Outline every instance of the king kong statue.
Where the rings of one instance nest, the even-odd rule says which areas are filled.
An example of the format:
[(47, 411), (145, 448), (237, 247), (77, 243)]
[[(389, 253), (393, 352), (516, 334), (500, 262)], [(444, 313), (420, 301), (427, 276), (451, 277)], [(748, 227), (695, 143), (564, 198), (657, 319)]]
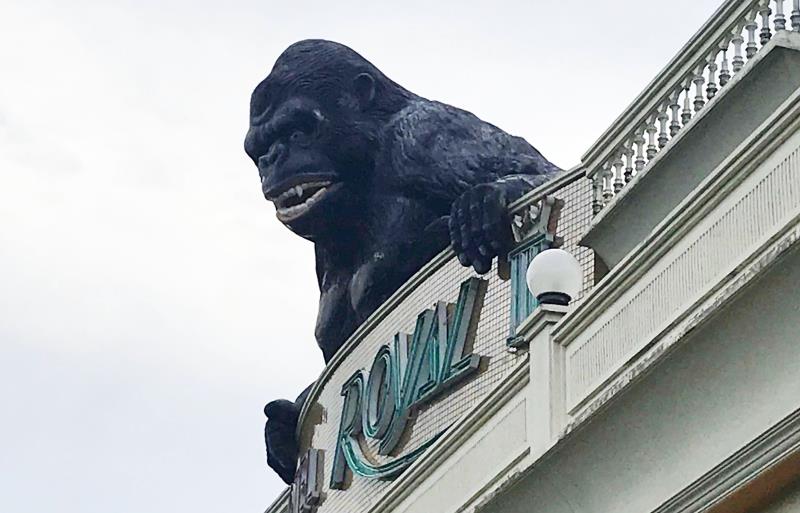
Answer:
[[(355, 51), (343, 45), (325, 40), (306, 40), (293, 44), (281, 54), (270, 73), (253, 91), (245, 150), (258, 168), (264, 198), (274, 203), (278, 220), (295, 233), (314, 243), (320, 297), (315, 337), (327, 363), (358, 326), (405, 281), (435, 255), (451, 244), (460, 262), (481, 274), (489, 272), (493, 258), (509, 251), (511, 239), (507, 205), (561, 171), (522, 138), (511, 135), (461, 109), (421, 97), (396, 84)], [(264, 408), (267, 419), (265, 430), (268, 463), (287, 484), (293, 480), (298, 450), (294, 432), (307, 390), (294, 401), (274, 400)]]

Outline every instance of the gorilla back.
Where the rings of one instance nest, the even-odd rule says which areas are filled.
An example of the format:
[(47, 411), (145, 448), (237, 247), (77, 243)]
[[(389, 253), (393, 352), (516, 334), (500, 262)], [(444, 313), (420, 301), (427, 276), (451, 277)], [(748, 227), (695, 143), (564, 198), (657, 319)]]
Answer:
[[(275, 205), (278, 219), (295, 233), (314, 242), (320, 297), (315, 335), (326, 363), (369, 315), (430, 258), (451, 244), (462, 264), (486, 274), (494, 257), (506, 254), (511, 241), (507, 205), (550, 178), (560, 170), (523, 139), (511, 135), (461, 109), (422, 98), (393, 82), (359, 54), (342, 44), (320, 40), (306, 40), (285, 49), (268, 76), (257, 86), (251, 98), (250, 125), (244, 148), (258, 168), (263, 195)], [(268, 461), (287, 483), (292, 479), (296, 457), (296, 443), (288, 431), (302, 403), (303, 395), (294, 403), (283, 401), (268, 404), (267, 443)]]

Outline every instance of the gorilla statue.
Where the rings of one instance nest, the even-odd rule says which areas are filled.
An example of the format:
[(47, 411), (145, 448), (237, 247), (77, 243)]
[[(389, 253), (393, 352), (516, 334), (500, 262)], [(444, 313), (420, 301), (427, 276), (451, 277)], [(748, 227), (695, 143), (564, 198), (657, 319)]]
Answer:
[[(423, 98), (399, 86), (351, 48), (326, 40), (306, 40), (293, 44), (281, 54), (270, 73), (252, 92), (249, 125), (244, 148), (259, 170), (263, 195), (276, 206), (277, 218), (292, 231), (314, 243), (320, 297), (315, 337), (327, 363), (357, 327), (404, 282), (434, 256), (451, 244), (461, 263), (482, 274), (489, 271), (493, 258), (508, 252), (512, 238), (506, 206), (561, 171), (522, 138), (511, 135), (461, 109)], [(280, 400), (271, 402), (263, 409), (268, 418), (265, 429), (268, 463), (287, 484), (293, 480), (298, 449), (294, 431), (307, 390), (296, 401)]]

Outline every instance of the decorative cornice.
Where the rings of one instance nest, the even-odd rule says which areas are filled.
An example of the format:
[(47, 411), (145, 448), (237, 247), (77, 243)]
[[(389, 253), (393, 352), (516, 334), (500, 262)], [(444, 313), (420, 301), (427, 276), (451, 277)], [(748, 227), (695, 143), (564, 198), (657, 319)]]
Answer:
[(650, 344), (640, 352), (633, 365), (623, 369), (598, 388), (601, 391), (575, 406), (577, 413), (565, 428), (560, 436), (565, 436), (586, 422), (609, 404), (625, 388), (641, 376), (691, 332), (699, 327), (716, 313), (720, 308), (729, 303), (740, 290), (759, 276), (782, 256), (795, 247), (800, 239), (800, 215), (778, 234), (773, 237), (752, 254), (738, 267), (737, 272), (726, 276), (721, 285), (689, 307), (687, 311), (692, 313), (683, 316), (655, 336)]
[(747, 139), (724, 161), (641, 242), (597, 284), (578, 306), (570, 311), (553, 330), (553, 337), (562, 344), (567, 345), (627, 290), (637, 282), (648, 269), (671, 248), (672, 244), (692, 229), (696, 221), (710, 213), (717, 205), (720, 199), (737, 186), (761, 163), (763, 157), (776, 149), (792, 132), (800, 127), (800, 89), (790, 97)]
[(526, 344), (536, 336), (549, 322), (554, 324), (564, 316), (569, 310), (569, 306), (564, 306), (544, 303), (540, 305), (521, 323), (517, 329), (517, 334)]
[[(658, 172), (658, 164), (668, 156), (672, 156), (671, 150), (685, 139), (697, 136), (693, 128), (715, 111), (715, 106), (719, 105), (725, 97), (735, 92), (737, 84), (749, 76), (748, 72), (756, 66), (763, 60), (776, 48), (788, 48), (796, 50), (800, 50), (798, 43), (798, 36), (785, 30), (776, 34), (759, 52), (749, 59), (740, 72), (730, 79), (729, 83), (700, 111), (696, 113), (684, 128), (669, 140), (667, 144), (647, 165), (643, 170), (639, 171), (623, 189), (607, 202), (600, 212), (592, 218), (590, 232), (598, 225), (611, 215), (617, 205), (626, 201), (639, 182), (645, 179), (654, 172)], [(586, 167), (588, 174), (593, 171), (592, 167)]]
[[(792, 456), (800, 452), (800, 409), (794, 411), (776, 424), (674, 495), (650, 513), (703, 513), (725, 501), (729, 496)], [(545, 453), (521, 471), (506, 477), (502, 489), (508, 489), (519, 483), (547, 461), (555, 457), (578, 434), (574, 431), (561, 438)], [(482, 512), (489, 503), (483, 500), (475, 511)]]
[(605, 159), (608, 153), (619, 146), (638, 123), (642, 117), (655, 110), (657, 106), (668, 94), (676, 81), (692, 72), (698, 61), (706, 52), (702, 49), (708, 46), (708, 41), (719, 41), (724, 37), (732, 20), (742, 18), (752, 7), (752, 3), (747, 3), (740, 0), (728, 0), (713, 13), (707, 21), (676, 54), (673, 58), (656, 76), (586, 152), (581, 159), (589, 172)]
[(652, 513), (699, 513), (707, 510), (724, 501), (727, 497), (788, 457), (800, 451), (800, 410), (796, 410), (781, 421), (674, 496)]

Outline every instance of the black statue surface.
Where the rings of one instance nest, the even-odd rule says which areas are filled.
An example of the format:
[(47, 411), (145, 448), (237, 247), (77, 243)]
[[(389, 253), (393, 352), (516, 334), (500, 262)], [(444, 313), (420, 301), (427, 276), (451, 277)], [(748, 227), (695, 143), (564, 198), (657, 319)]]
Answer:
[[(269, 75), (256, 88), (251, 97), (250, 124), (244, 148), (258, 167), (263, 193), (276, 206), (278, 219), (295, 233), (314, 242), (320, 297), (315, 336), (327, 363), (355, 329), (414, 273), (451, 243), (462, 265), (473, 267), (479, 273), (489, 272), (493, 258), (508, 251), (512, 239), (506, 206), (561, 171), (522, 138), (512, 136), (466, 111), (420, 97), (399, 86), (352, 49), (337, 43), (321, 40), (305, 40), (288, 47), (278, 59)], [(265, 406), (268, 464), (288, 483), (292, 482), (297, 456), (295, 430), (305, 391), (296, 401), (276, 400)]]

